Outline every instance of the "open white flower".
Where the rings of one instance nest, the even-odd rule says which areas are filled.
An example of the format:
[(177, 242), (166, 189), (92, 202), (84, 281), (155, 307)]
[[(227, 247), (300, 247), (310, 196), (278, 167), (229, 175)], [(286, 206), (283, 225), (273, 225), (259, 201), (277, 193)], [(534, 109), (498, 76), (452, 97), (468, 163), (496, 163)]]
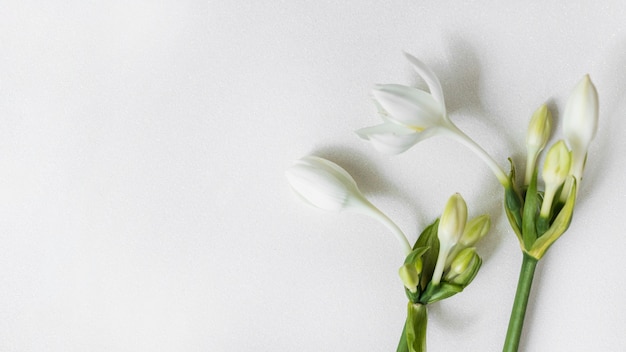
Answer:
[(372, 142), (375, 148), (383, 152), (391, 154), (398, 154), (407, 150), (417, 143), (437, 133), (439, 128), (447, 128), (451, 123), (447, 116), (441, 86), (437, 77), (427, 66), (416, 58), (406, 53), (404, 54), (427, 84), (430, 92), (406, 86), (395, 84), (378, 85), (373, 89), (372, 94), (379, 111), (383, 119), (383, 124), (358, 130), (357, 134), (361, 137)]
[(349, 210), (368, 215), (381, 222), (393, 232), (406, 255), (411, 252), (411, 247), (406, 237), (396, 224), (367, 200), (360, 191), (355, 181), (349, 173), (338, 165), (328, 160), (313, 156), (307, 156), (296, 161), (285, 173), (288, 181), (292, 189), (305, 203), (324, 210), (331, 211)]
[(458, 141), (477, 154), (493, 172), (503, 186), (508, 187), (509, 181), (502, 169), (495, 162), (480, 146), (459, 129), (449, 118), (445, 107), (445, 103), (441, 86), (437, 77), (431, 69), (415, 57), (405, 53), (406, 57), (420, 76), (427, 84), (429, 92), (415, 88), (396, 84), (377, 85), (373, 90), (372, 94), (376, 105), (383, 120), (382, 124), (361, 129), (356, 131), (360, 137), (371, 142), (376, 149), (382, 152), (390, 154), (398, 154), (406, 151), (419, 142), (435, 135), (445, 135)]

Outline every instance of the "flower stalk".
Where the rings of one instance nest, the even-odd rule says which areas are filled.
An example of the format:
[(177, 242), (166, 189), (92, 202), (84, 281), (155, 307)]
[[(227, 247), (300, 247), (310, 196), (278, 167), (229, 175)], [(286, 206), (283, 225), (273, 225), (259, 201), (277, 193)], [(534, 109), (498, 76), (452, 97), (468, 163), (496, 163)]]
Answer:
[(524, 253), (513, 306), (507, 331), (506, 339), (504, 345), (503, 352), (517, 352), (519, 346), (527, 307), (535, 271), (538, 260), (525, 253)]

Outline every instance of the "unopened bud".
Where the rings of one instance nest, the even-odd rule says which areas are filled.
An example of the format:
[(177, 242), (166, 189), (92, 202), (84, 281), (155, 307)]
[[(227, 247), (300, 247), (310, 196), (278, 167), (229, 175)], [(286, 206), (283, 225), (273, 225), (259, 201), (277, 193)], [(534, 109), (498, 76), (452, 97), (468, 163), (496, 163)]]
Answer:
[(480, 216), (479, 216), (472, 219), (468, 222), (462, 235), (458, 243), (461, 247), (471, 247), (484, 237), (489, 230), (491, 225), (491, 221), (489, 215), (485, 214)]
[(452, 262), (450, 269), (446, 277), (448, 282), (460, 285), (464, 287), (470, 283), (476, 275), (482, 263), (482, 261), (476, 252), (475, 248), (471, 247), (461, 251)]
[(440, 282), (441, 278), (446, 265), (446, 260), (450, 252), (462, 235), (467, 221), (467, 206), (460, 194), (456, 193), (448, 201), (441, 217), (438, 228), (439, 250), (438, 257), (431, 282), (437, 286)]
[(420, 281), (420, 276), (422, 269), (422, 260), (420, 259), (413, 263), (407, 263), (400, 267), (399, 271), (399, 275), (404, 285), (410, 292), (415, 293), (417, 292), (417, 287)]
[(529, 184), (536, 166), (536, 161), (539, 154), (545, 146), (550, 136), (551, 131), (552, 119), (550, 111), (548, 109), (546, 104), (542, 104), (534, 113), (529, 124), (526, 140), (527, 150), (527, 160), (525, 180), (525, 185)]
[(545, 191), (540, 213), (541, 217), (545, 219), (550, 218), (550, 212), (554, 197), (558, 189), (565, 181), (570, 171), (571, 165), (571, 153), (568, 149), (563, 140), (561, 140), (553, 145), (547, 153), (542, 172), (542, 176), (545, 184)]

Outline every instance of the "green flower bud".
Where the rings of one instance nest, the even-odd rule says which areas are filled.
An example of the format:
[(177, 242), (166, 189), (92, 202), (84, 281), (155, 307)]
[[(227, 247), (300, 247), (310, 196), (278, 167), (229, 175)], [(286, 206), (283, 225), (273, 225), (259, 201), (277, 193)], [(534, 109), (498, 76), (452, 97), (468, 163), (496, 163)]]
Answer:
[(462, 250), (456, 255), (452, 261), (449, 269), (445, 276), (445, 281), (449, 281), (453, 278), (457, 276), (465, 271), (469, 265), (473, 257), (476, 253), (475, 247), (470, 247)]
[(446, 281), (455, 284), (465, 287), (471, 282), (476, 275), (482, 263), (482, 261), (476, 252), (475, 248), (471, 247), (461, 251), (452, 262), (449, 272), (446, 275)]
[(400, 267), (399, 271), (399, 275), (404, 285), (410, 292), (415, 293), (417, 292), (417, 287), (420, 281), (420, 276), (422, 269), (422, 260), (420, 259), (413, 263), (407, 263)]
[(529, 124), (526, 140), (527, 150), (527, 162), (525, 180), (525, 185), (528, 185), (534, 171), (537, 158), (539, 154), (546, 144), (550, 136), (552, 121), (552, 117), (550, 112), (545, 104), (542, 104), (534, 113)]
[(465, 248), (473, 246), (475, 244), (486, 235), (490, 228), (491, 224), (490, 216), (486, 214), (479, 216), (472, 219), (468, 222), (463, 233), (463, 234), (457, 244)]
[(526, 142), (528, 150), (540, 150), (544, 148), (549, 138), (551, 130), (552, 119), (550, 111), (548, 109), (546, 104), (543, 104), (536, 110), (531, 118), (527, 133)]
[(565, 181), (570, 171), (571, 165), (571, 153), (568, 149), (564, 141), (562, 140), (554, 144), (547, 153), (542, 173), (542, 175), (545, 185), (545, 191), (540, 213), (541, 218), (549, 218), (553, 199), (557, 191)]

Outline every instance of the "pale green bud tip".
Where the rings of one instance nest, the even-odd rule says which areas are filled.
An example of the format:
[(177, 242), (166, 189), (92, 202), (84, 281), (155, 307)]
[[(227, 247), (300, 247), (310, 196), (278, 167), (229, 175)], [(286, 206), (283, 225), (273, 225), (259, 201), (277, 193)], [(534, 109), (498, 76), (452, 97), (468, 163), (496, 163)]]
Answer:
[(419, 260), (415, 263), (411, 263), (405, 264), (399, 268), (399, 275), (404, 285), (407, 289), (413, 293), (417, 292), (417, 286), (420, 280), (420, 275), (422, 267), (421, 266), (422, 262), (423, 261)]
[(469, 221), (466, 226), (462, 236), (458, 243), (464, 247), (469, 247), (475, 244), (486, 235), (490, 228), (491, 224), (490, 216), (486, 214), (479, 216), (474, 218)]
[(550, 136), (552, 123), (552, 116), (546, 104), (543, 104), (536, 110), (531, 118), (528, 129), (527, 134), (526, 142), (528, 149), (537, 152), (544, 148)]
[(338, 165), (325, 159), (313, 156), (308, 156), (296, 161), (285, 173), (287, 179), (292, 189), (304, 202), (321, 209), (331, 211), (338, 211), (347, 208), (361, 208), (368, 207), (368, 203), (359, 190), (356, 183), (349, 173)]
[(543, 179), (546, 184), (546, 187), (553, 187), (558, 188), (565, 180), (569, 173), (571, 166), (571, 154), (563, 140), (560, 140), (551, 147), (547, 153), (542, 174)]
[(438, 237), (440, 241), (440, 246), (443, 248), (451, 248), (459, 239), (463, 233), (467, 220), (467, 207), (464, 200), (460, 194), (457, 193), (450, 197), (441, 216), (438, 228)]

